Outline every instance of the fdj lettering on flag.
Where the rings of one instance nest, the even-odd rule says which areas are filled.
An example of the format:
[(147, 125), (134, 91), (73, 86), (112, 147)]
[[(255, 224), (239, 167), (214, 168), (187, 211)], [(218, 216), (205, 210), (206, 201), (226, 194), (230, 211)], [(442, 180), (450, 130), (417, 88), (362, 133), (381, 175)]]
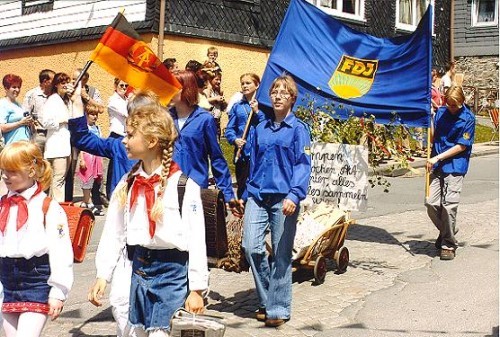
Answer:
[(118, 13), (111, 25), (106, 30), (98, 45), (93, 52), (90, 59), (99, 65), (112, 75), (121, 79), (137, 89), (147, 89), (151, 90), (157, 94), (163, 104), (167, 104), (176, 93), (181, 89), (181, 85), (156, 56), (149, 46), (141, 40), (140, 36), (121, 13)]
[(354, 30), (305, 0), (291, 0), (266, 66), (256, 97), (263, 110), (270, 109), (271, 103), (268, 93), (270, 85), (275, 78), (285, 73), (289, 74), (295, 79), (299, 91), (295, 106), (309, 106), (311, 101), (316, 108), (334, 105), (335, 111), (334, 118), (346, 119), (353, 114), (360, 117), (364, 115), (374, 115), (378, 123), (387, 124), (393, 122), (395, 112), (402, 123), (412, 126), (428, 126), (430, 119), (432, 21), (431, 17), (432, 11), (431, 5), (413, 34), (391, 38), (380, 38)]

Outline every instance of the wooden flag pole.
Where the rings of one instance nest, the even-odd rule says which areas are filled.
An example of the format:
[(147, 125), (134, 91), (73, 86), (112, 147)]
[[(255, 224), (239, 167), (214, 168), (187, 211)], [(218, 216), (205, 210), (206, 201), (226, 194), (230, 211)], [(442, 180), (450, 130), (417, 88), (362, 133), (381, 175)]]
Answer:
[[(242, 137), (243, 140), (246, 140), (250, 127), (252, 118), (254, 113), (252, 108), (250, 105), (250, 110), (248, 118), (246, 122), (246, 123)], [(241, 155), (241, 151), (242, 151), (244, 144), (241, 148), (240, 146), (237, 151), (234, 160), (235, 165)], [(255, 93), (256, 95), (255, 91), (254, 93), (251, 100), (250, 99), (249, 105), (255, 98)]]
[(428, 198), (430, 193), (430, 172), (427, 168), (427, 162), (429, 161), (431, 152), (430, 150), (431, 136), (432, 127), (430, 127), (429, 129), (428, 127), (427, 138), (427, 152), (425, 168), (425, 197)]

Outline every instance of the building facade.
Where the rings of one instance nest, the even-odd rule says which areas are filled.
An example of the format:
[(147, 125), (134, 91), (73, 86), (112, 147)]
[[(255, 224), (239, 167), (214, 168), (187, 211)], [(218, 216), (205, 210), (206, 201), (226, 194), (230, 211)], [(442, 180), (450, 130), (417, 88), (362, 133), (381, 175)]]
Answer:
[[(247, 72), (262, 73), (290, 0), (37, 0), (7, 0), (0, 3), (0, 77), (10, 72), (20, 75), (24, 80), (21, 94), (38, 84), (38, 71), (47, 68), (70, 73), (76, 68), (84, 66), (101, 35), (120, 9), (145, 41), (156, 52), (159, 44), (159, 31), (163, 25), (162, 55), (158, 58), (176, 57), (181, 68), (191, 59), (204, 62), (208, 46), (216, 46), (219, 50), (218, 62), (223, 70), (223, 86), (226, 96), (230, 96), (239, 89), (239, 76)], [(435, 6), (433, 50), (433, 64), (443, 66), (451, 57), (450, 25), (451, 7), (449, 0), (307, 0), (313, 4), (357, 30), (381, 37), (392, 37), (413, 33), (429, 2)], [(105, 99), (113, 92), (113, 79), (95, 64), (89, 70), (90, 84), (99, 88)], [(164, 1), (164, 25), (160, 24), (162, 1)]]

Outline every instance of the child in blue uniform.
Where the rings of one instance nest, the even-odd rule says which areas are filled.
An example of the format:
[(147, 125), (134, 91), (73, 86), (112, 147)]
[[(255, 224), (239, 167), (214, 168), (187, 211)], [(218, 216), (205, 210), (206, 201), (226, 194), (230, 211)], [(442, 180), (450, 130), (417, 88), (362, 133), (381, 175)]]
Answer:
[[(300, 201), (305, 199), (311, 171), (310, 136), (307, 126), (295, 117), (292, 109), (297, 97), (297, 87), (291, 76), (282, 76), (274, 80), (269, 91), (275, 116), (273, 119), (263, 121), (256, 127), (251, 145), (250, 172), (247, 186), (248, 198), (244, 215), (243, 246), (248, 261), (252, 269), (260, 306), (256, 318), (265, 322), (266, 326), (277, 327), (291, 318), (292, 282), (292, 252)], [(270, 263), (266, 256), (265, 237), (269, 229), (271, 234), (272, 252)]]
[(464, 177), (467, 172), (474, 139), (475, 125), (475, 117), (464, 103), (465, 99), (464, 93), (461, 87), (452, 85), (445, 94), (446, 105), (437, 110), (432, 130), (433, 143), (431, 156), (427, 162), (427, 170), (431, 172), (430, 177), (429, 195), (425, 203), (429, 217), (440, 232), (435, 245), (440, 251), (440, 259), (445, 260), (453, 260), (458, 246), (455, 235), (458, 231), (456, 224), (457, 211)]
[(157, 103), (140, 106), (131, 111), (127, 120), (127, 132), (123, 142), (128, 154), (129, 158), (139, 160), (127, 176), (123, 177), (113, 194), (109, 207), (105, 225), (96, 257), (97, 279), (89, 295), (92, 303), (100, 305), (101, 298), (125, 243), (136, 247), (133, 254), (129, 320), (138, 336), (167, 336), (170, 329), (170, 320), (175, 310), (183, 306), (188, 310), (195, 313), (203, 313), (204, 307), (202, 292), (208, 288), (208, 274), (205, 239), (204, 219), (199, 186), (191, 178), (187, 181), (181, 215), (177, 192), (177, 186), (181, 171), (172, 158), (175, 140), (177, 135), (172, 119), (165, 109)]
[[(237, 183), (237, 196), (240, 200), (246, 192), (246, 183), (249, 173), (250, 161), (249, 163), (250, 153), (250, 145), (251, 135), (256, 125), (265, 118), (264, 113), (258, 110), (258, 103), (254, 97), (257, 90), (260, 84), (260, 78), (255, 73), (246, 73), (240, 76), (241, 91), (243, 95), (242, 99), (238, 102), (234, 104), (229, 113), (229, 120), (226, 127), (225, 136), (229, 144), (234, 145), (235, 161), (235, 171)], [(247, 135), (247, 139), (242, 139), (249, 115), (253, 111), (251, 123)], [(239, 149), (241, 149), (238, 159), (236, 157)]]
[(193, 72), (189, 71), (180, 71), (176, 76), (183, 88), (179, 94), (172, 98), (170, 111), (174, 121), (179, 136), (175, 144), (175, 147), (173, 160), (178, 163), (184, 173), (196, 182), (201, 188), (208, 188), (209, 168), (209, 162), (218, 188), (223, 192), (226, 203), (232, 203), (235, 198), (229, 169), (217, 139), (217, 128), (214, 118), (205, 110), (198, 106), (198, 96), (196, 78)]
[(53, 321), (59, 316), (73, 283), (73, 253), (66, 213), (56, 201), (51, 200), (46, 215), (44, 215), (43, 204), (47, 196), (44, 191), (51, 185), (52, 170), (48, 161), (44, 159), (38, 145), (27, 141), (17, 141), (6, 146), (0, 154), (0, 167), (8, 192), (0, 201), (0, 280), (3, 285), (5, 298), (2, 307), (4, 320), (3, 327), (7, 337), (21, 336), (26, 337), (39, 337), (49, 315)]

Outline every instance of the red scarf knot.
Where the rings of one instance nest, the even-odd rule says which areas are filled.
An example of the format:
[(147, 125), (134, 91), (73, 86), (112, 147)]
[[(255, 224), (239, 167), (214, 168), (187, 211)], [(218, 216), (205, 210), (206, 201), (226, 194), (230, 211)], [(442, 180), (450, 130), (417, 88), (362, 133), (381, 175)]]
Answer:
[(27, 221), (28, 217), (28, 209), (26, 199), (20, 195), (16, 194), (9, 197), (3, 196), (1, 200), (0, 219), (0, 230), (3, 234), (6, 228), (11, 206), (15, 203), (18, 207), (17, 216), (16, 222), (17, 221), (16, 225), (17, 231), (23, 227)]
[(149, 223), (149, 232), (152, 239), (154, 235), (156, 227), (156, 223), (151, 217), (151, 211), (155, 201), (155, 196), (154, 185), (158, 183), (160, 179), (159, 175), (156, 174), (149, 178), (146, 178), (140, 175), (137, 175), (134, 180), (131, 193), (130, 210), (135, 204), (140, 190), (143, 189), (146, 202), (147, 211)]

